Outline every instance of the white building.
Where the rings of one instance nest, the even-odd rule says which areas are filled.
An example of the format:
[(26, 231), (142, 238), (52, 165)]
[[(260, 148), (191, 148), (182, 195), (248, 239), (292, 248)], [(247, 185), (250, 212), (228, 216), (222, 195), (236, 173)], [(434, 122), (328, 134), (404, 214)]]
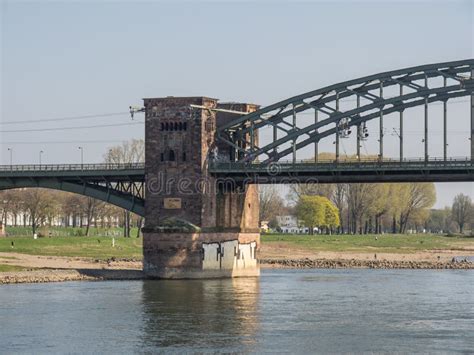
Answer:
[[(304, 222), (298, 220), (296, 216), (288, 215), (282, 216), (276, 216), (277, 222), (282, 233), (293, 234), (309, 234), (309, 228), (304, 226)], [(319, 233), (318, 227), (314, 228), (314, 233)]]
[(289, 215), (285, 215), (283, 216), (276, 216), (276, 218), (277, 222), (280, 227), (280, 228), (287, 227), (298, 227), (298, 221), (296, 216)]
[(282, 216), (276, 216), (277, 222), (280, 228), (282, 233), (295, 234), (303, 233), (307, 233), (307, 228), (301, 228), (299, 225), (298, 220), (296, 216), (289, 215), (286, 215)]

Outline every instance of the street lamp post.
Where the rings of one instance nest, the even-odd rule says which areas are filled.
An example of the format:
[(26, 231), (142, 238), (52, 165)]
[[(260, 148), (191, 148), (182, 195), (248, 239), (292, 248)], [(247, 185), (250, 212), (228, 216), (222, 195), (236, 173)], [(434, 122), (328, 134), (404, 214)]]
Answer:
[(80, 146), (78, 148), (81, 152), (81, 171), (83, 168), (83, 148), (84, 147)]
[(109, 149), (109, 152), (107, 161), (110, 166), (112, 166), (113, 162), (112, 157), (112, 153), (113, 149)]
[(10, 154), (10, 168), (12, 171), (13, 167), (13, 148), (10, 148), (9, 146), (8, 150)]
[(41, 150), (39, 152), (39, 165), (41, 169), (42, 161), (42, 155), (44, 152), (45, 151)]

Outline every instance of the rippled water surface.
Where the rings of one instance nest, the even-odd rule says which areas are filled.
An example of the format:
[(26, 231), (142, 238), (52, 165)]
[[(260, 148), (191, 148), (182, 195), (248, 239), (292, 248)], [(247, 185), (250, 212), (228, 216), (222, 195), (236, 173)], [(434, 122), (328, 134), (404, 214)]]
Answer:
[(264, 270), (260, 279), (240, 279), (184, 281), (73, 282), (50, 284), (8, 285), (0, 287), (0, 353), (117, 353), (169, 351), (180, 352), (286, 352), (299, 353), (318, 352), (322, 353), (361, 352), (474, 352), (474, 271), (388, 270)]

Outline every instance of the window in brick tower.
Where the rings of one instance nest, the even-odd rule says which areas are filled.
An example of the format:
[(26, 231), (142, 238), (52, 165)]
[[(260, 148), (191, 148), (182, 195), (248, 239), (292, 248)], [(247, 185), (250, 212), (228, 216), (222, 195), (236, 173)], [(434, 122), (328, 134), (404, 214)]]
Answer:
[(175, 161), (175, 154), (173, 150), (170, 150), (169, 153), (169, 159), (167, 160), (171, 161)]

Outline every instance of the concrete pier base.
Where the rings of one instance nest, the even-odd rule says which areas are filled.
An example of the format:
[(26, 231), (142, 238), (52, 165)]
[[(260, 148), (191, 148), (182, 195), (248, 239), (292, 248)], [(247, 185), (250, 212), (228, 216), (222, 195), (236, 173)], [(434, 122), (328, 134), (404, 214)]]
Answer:
[(178, 279), (218, 278), (231, 277), (246, 277), (259, 276), (260, 272), (257, 256), (260, 244), (260, 233), (221, 232), (213, 233), (167, 233), (144, 233), (144, 271), (147, 276), (155, 278)]

